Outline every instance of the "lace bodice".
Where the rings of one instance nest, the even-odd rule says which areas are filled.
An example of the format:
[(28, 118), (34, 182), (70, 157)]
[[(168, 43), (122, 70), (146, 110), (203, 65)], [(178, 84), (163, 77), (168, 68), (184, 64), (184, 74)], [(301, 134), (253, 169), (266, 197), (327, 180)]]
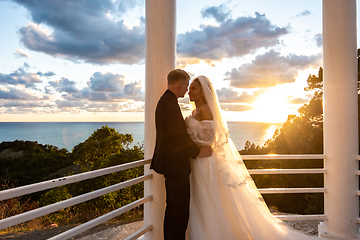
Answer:
[(211, 120), (207, 120), (199, 121), (196, 119), (191, 115), (185, 119), (185, 121), (187, 128), (188, 133), (193, 141), (199, 146), (209, 146), (213, 143), (215, 135), (214, 124), (215, 123)]

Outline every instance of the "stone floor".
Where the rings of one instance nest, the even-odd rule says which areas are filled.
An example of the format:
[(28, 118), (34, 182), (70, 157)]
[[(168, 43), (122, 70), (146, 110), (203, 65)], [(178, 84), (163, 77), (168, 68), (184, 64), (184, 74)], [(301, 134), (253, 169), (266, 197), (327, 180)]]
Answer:
[[(138, 221), (136, 222), (135, 222), (118, 226), (118, 227), (106, 229), (96, 233), (95, 234), (86, 236), (78, 239), (79, 240), (122, 240), (131, 235), (142, 228), (143, 228), (143, 221)], [(141, 239), (140, 237), (139, 240)]]
[[(82, 233), (75, 237), (71, 238), (71, 240), (103, 240), (122, 240), (143, 228), (143, 221), (137, 221), (131, 223), (123, 224), (119, 224), (109, 223), (98, 226)], [(64, 227), (58, 227), (50, 229), (36, 230), (27, 232), (10, 234), (6, 235), (0, 235), (0, 240), (44, 240), (56, 235), (69, 229), (75, 226), (66, 226)], [(317, 228), (320, 221), (286, 221), (289, 225), (298, 230), (310, 235), (317, 235)]]
[[(120, 240), (124, 239), (142, 228), (143, 228), (143, 221), (135, 222), (118, 226), (114, 228), (105, 229), (92, 235), (90, 235), (77, 239), (80, 240), (106, 240), (104, 239), (113, 240)], [(289, 225), (294, 228), (309, 235), (317, 235), (317, 228), (320, 221), (307, 221), (301, 220), (303, 221), (284, 221)], [(140, 240), (143, 238), (138, 238)]]

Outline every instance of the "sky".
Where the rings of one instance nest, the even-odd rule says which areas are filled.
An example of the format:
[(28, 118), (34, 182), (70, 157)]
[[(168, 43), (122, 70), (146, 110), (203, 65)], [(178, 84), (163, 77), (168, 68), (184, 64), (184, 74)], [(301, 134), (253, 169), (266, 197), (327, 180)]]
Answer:
[[(145, 51), (145, 0), (89, 0), (85, 1), (62, 0), (0, 0), (0, 122), (97, 121), (144, 121)], [(284, 122), (289, 114), (296, 114), (298, 108), (309, 101), (313, 93), (304, 91), (309, 74), (317, 74), (319, 68), (322, 64), (322, 0), (298, 0), (236, 0), (219, 1), (211, 0), (203, 1), (177, 0), (177, 67), (188, 71), (192, 76), (205, 75), (212, 81), (216, 89), (225, 118), (230, 121)], [(187, 96), (179, 101), (185, 115), (190, 114), (193, 107)]]

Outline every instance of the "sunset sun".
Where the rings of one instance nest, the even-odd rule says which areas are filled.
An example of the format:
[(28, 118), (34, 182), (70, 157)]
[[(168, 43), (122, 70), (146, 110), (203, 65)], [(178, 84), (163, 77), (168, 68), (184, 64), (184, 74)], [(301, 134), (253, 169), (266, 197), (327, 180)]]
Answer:
[(288, 101), (287, 97), (276, 92), (268, 92), (260, 95), (254, 103), (254, 112), (258, 119), (261, 119), (262, 122), (277, 123), (286, 121), (288, 115), (294, 111), (289, 102)]

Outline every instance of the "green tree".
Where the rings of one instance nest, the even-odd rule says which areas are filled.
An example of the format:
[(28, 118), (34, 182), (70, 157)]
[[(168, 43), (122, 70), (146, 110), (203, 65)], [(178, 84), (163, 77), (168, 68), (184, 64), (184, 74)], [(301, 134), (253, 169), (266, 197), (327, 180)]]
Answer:
[(13, 142), (4, 142), (0, 143), (0, 152), (5, 154), (0, 154), (0, 184), (4, 182), (6, 178), (12, 184), (16, 186), (20, 186), (43, 181), (47, 179), (50, 174), (68, 166), (72, 165), (72, 161), (68, 157), (68, 151), (51, 145), (43, 145), (36, 142), (28, 141), (19, 141), (17, 140)]
[(322, 107), (323, 93), (323, 69), (320, 67), (318, 75), (310, 75), (307, 80), (308, 86), (304, 89), (307, 91), (314, 91), (313, 97), (311, 99), (308, 104), (304, 104), (298, 111), (298, 115), (289, 115), (287, 120), (284, 124), (281, 129), (276, 131), (272, 139), (267, 141), (264, 147), (269, 153), (286, 154), (308, 154), (323, 153), (323, 111)]
[[(95, 131), (87, 140), (75, 146), (73, 151), (70, 155), (70, 157), (76, 165), (80, 166), (83, 172), (91, 171), (116, 165), (123, 164), (143, 159), (143, 150), (142, 146), (137, 146), (129, 147), (133, 140), (131, 134), (120, 134), (113, 128), (107, 126), (103, 126)], [(81, 222), (96, 217), (123, 206), (143, 197), (143, 183), (122, 189), (83, 203), (48, 216), (49, 221), (55, 221), (59, 223), (66, 222)], [(122, 171), (64, 186), (53, 190), (42, 196), (41, 201), (41, 205), (46, 205), (58, 201), (106, 187), (141, 176), (144, 172), (143, 167), (137, 167), (135, 168)], [(141, 214), (142, 210), (141, 207), (125, 213), (125, 217), (130, 217)]]
[(75, 146), (71, 156), (75, 164), (81, 166), (84, 171), (98, 169), (114, 165), (118, 162), (113, 156), (114, 154), (118, 154), (124, 152), (126, 148), (128, 149), (129, 144), (133, 141), (132, 134), (121, 134), (116, 131), (116, 129), (104, 126), (94, 132), (88, 139), (81, 143)]

